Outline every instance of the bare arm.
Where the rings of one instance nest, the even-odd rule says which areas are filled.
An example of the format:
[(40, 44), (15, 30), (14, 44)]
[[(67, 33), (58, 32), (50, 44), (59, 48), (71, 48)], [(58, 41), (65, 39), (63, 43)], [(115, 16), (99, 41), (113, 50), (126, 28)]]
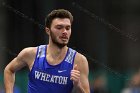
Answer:
[(28, 65), (27, 62), (28, 62), (30, 58), (29, 53), (28, 53), (30, 49), (29, 49), (25, 48), (27, 49), (22, 50), (17, 57), (12, 60), (5, 68), (4, 73), (4, 79), (5, 89), (6, 93), (13, 93), (13, 89), (15, 80), (15, 75), (16, 71), (17, 71), (24, 67)]
[(76, 92), (79, 93), (90, 93), (89, 83), (88, 79), (89, 69), (87, 59), (85, 58), (86, 57), (80, 54), (78, 54), (76, 60), (75, 61), (75, 65), (72, 73), (74, 73), (73, 76), (74, 85), (76, 89)]

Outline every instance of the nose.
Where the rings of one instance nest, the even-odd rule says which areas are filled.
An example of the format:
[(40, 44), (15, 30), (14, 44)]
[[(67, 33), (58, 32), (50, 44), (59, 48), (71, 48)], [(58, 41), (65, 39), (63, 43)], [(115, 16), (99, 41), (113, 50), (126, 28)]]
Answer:
[(63, 35), (67, 35), (67, 30), (65, 28), (62, 33)]

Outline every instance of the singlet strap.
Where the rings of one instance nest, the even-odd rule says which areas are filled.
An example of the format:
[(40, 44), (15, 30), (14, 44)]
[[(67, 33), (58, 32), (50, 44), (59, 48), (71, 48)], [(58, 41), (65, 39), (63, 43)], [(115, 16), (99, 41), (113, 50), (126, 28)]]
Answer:
[(65, 61), (71, 64), (75, 63), (74, 62), (75, 57), (76, 53), (76, 51), (70, 48), (69, 47), (69, 51), (67, 52), (69, 52), (66, 58), (65, 57)]
[(41, 45), (38, 47), (38, 51), (37, 58), (39, 59), (38, 63), (39, 61), (38, 65), (39, 63), (39, 69), (42, 69), (43, 65), (43, 61), (46, 54), (46, 45)]

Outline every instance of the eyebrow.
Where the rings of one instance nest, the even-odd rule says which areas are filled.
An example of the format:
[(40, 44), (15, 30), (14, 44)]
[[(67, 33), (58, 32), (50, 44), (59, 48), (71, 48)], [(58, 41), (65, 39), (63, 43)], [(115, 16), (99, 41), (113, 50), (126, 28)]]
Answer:
[(67, 25), (59, 24), (55, 26), (65, 26), (63, 27), (67, 26), (65, 27), (71, 27), (71, 25)]

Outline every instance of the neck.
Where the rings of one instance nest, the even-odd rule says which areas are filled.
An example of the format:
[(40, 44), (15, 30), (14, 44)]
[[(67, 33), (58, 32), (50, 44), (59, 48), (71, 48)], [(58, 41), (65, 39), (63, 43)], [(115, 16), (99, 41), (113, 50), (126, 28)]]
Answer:
[(64, 56), (67, 51), (68, 47), (67, 46), (61, 47), (61, 48), (54, 44), (53, 43), (49, 43), (48, 45), (47, 52), (50, 56), (54, 58), (58, 58), (63, 57), (63, 54)]

